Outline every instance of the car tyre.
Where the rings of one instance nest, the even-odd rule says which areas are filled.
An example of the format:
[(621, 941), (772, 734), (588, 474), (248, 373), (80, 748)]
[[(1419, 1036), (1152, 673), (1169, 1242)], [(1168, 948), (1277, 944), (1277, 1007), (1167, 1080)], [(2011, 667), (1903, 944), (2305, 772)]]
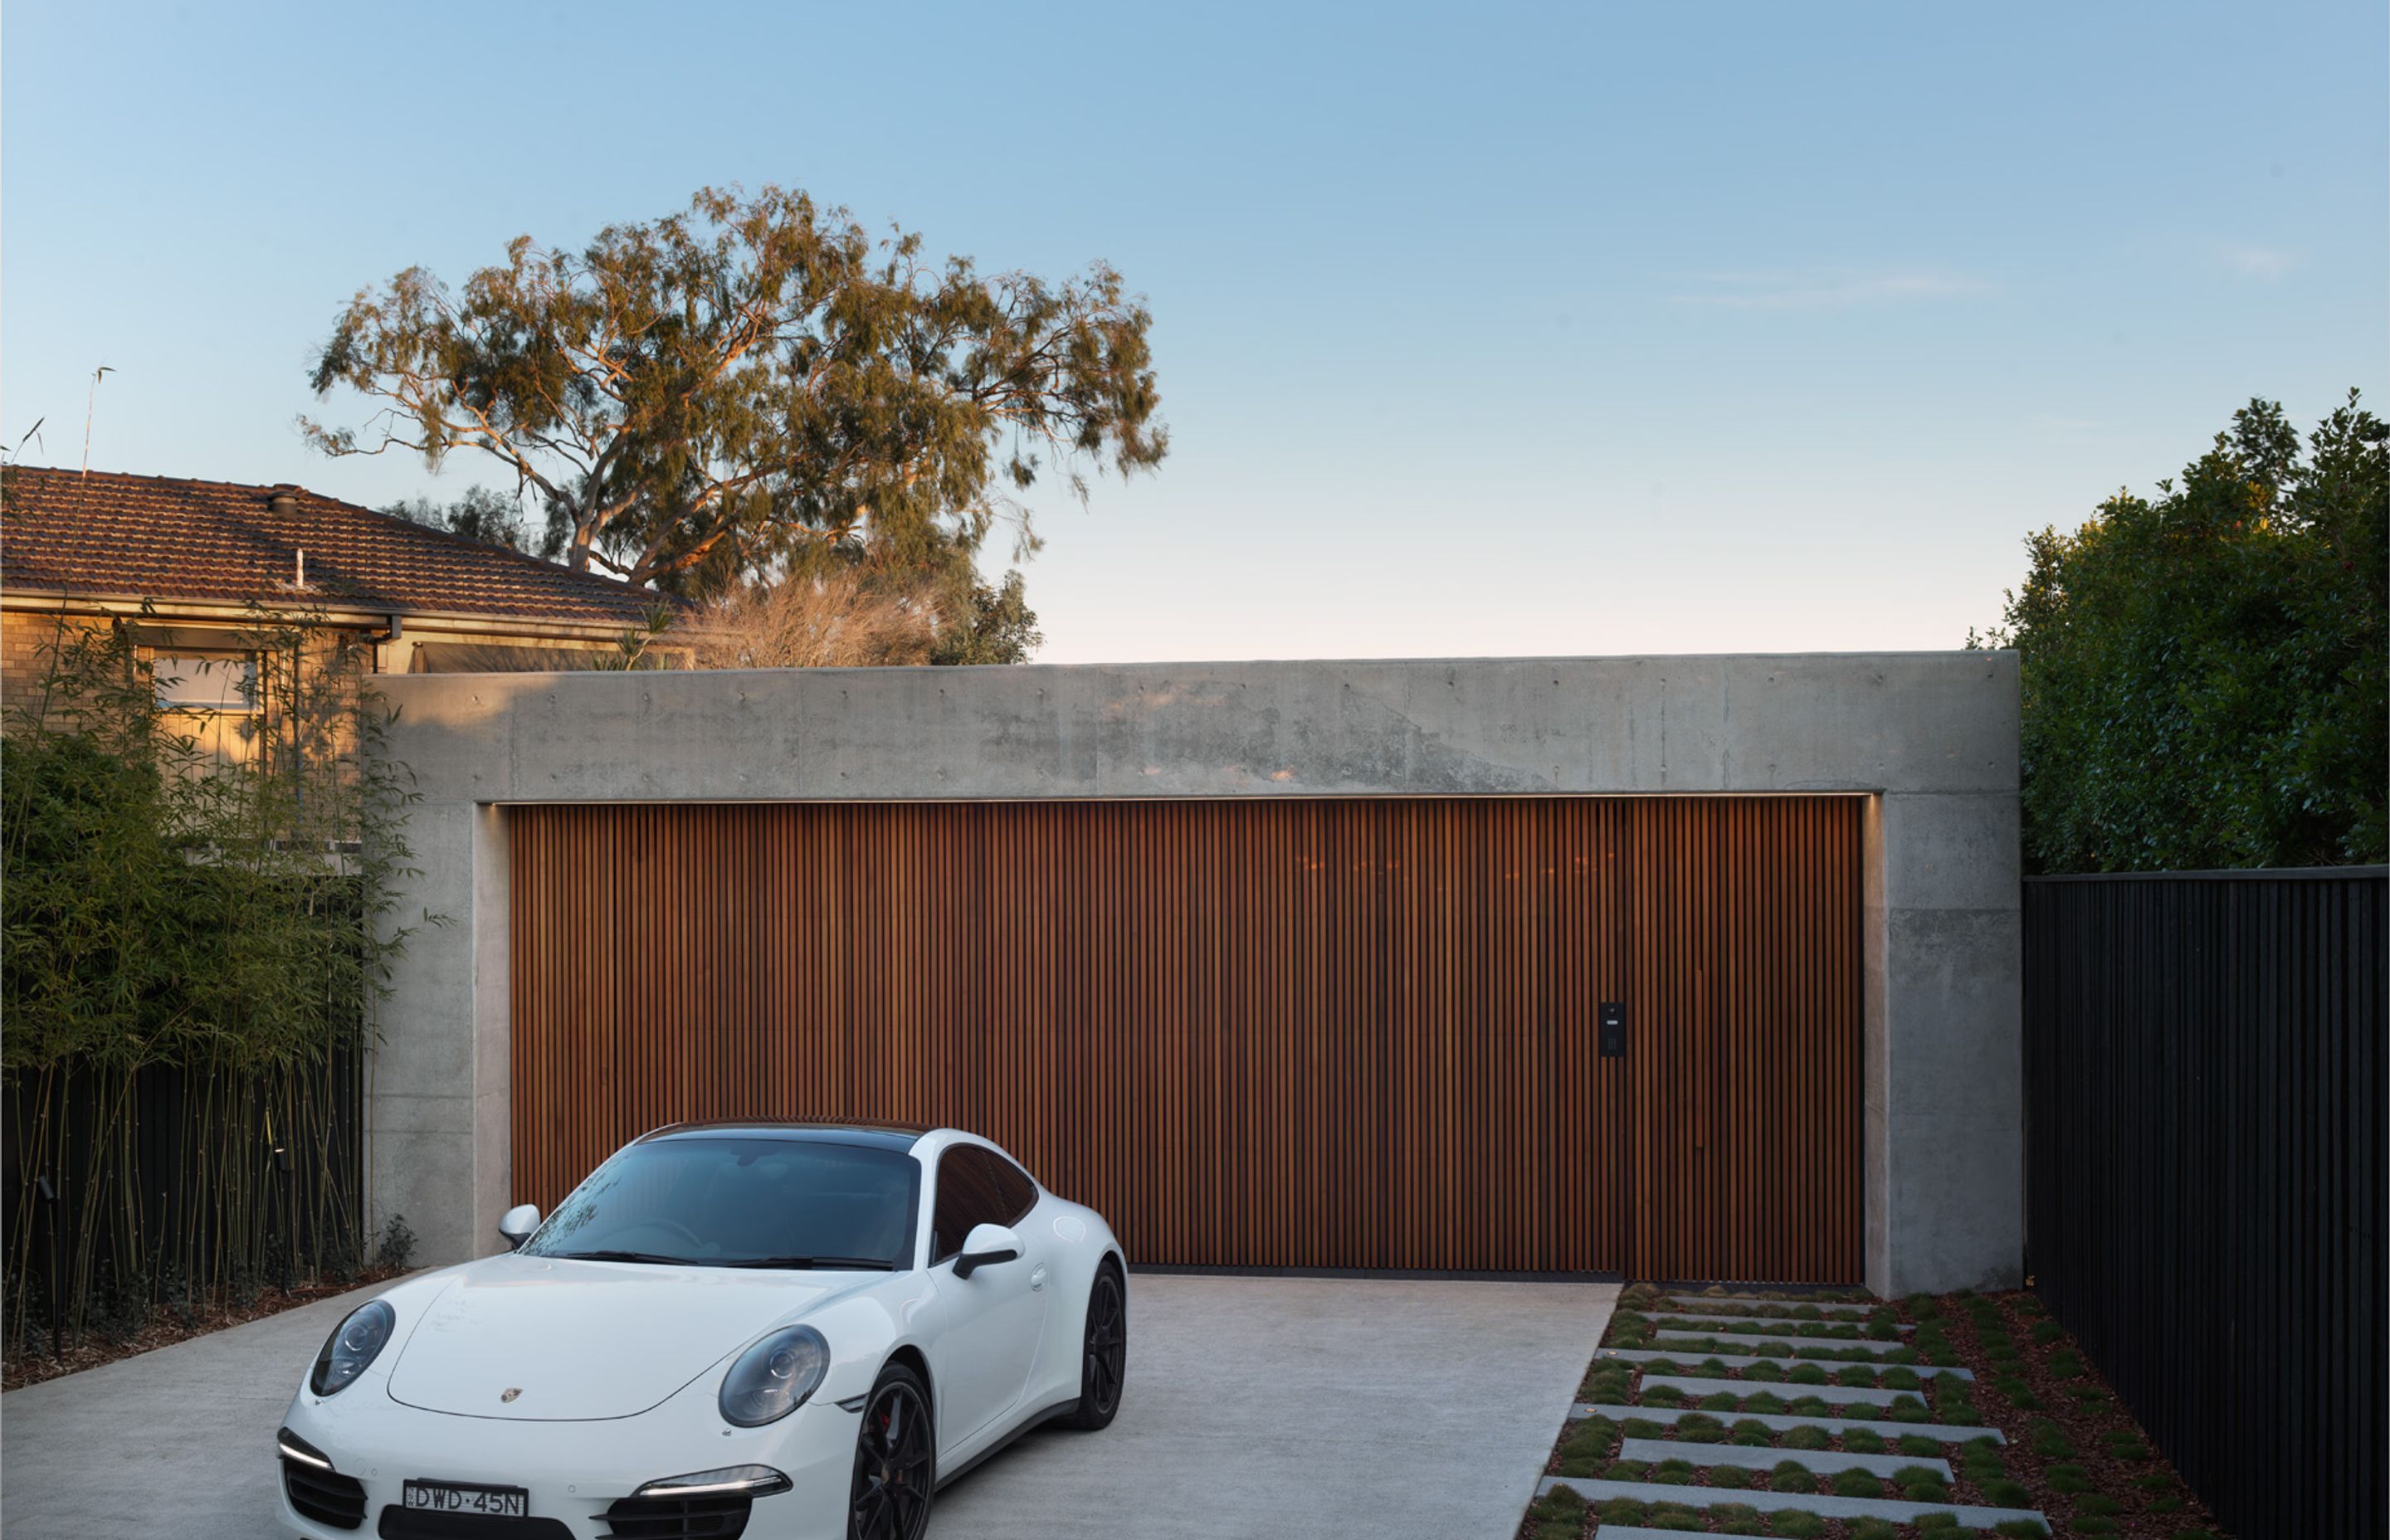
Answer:
[(1083, 1336), (1082, 1376), (1079, 1400), (1067, 1426), (1083, 1431), (1098, 1431), (1110, 1426), (1117, 1414), (1124, 1383), (1127, 1344), (1127, 1329), (1124, 1284), (1117, 1266), (1108, 1261), (1099, 1266), (1090, 1290)]
[(859, 1428), (847, 1530), (848, 1540), (919, 1540), (926, 1531), (936, 1486), (936, 1443), (928, 1388), (910, 1367), (893, 1363), (883, 1369), (866, 1401)]

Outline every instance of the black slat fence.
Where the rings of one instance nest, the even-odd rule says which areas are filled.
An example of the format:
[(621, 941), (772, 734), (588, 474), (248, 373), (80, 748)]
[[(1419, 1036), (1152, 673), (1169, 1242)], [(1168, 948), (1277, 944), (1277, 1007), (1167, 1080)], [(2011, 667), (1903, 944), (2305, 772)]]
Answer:
[(2193, 1487), (2241, 1540), (2384, 1534), (2390, 1509), (2390, 1380), (2385, 1379), (2385, 867), (2027, 879), (2024, 896), (2028, 1164), (2028, 1266), (2040, 1294)]

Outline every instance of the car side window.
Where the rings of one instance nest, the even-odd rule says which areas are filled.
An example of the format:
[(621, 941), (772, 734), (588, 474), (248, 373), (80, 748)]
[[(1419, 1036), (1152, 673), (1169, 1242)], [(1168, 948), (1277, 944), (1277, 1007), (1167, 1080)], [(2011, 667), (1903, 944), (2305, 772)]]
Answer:
[(1035, 1187), (1023, 1173), (996, 1153), (976, 1146), (957, 1145), (944, 1151), (939, 1162), (933, 1214), (932, 1266), (957, 1255), (971, 1229), (979, 1224), (1013, 1225), (1026, 1215), (1035, 1200)]

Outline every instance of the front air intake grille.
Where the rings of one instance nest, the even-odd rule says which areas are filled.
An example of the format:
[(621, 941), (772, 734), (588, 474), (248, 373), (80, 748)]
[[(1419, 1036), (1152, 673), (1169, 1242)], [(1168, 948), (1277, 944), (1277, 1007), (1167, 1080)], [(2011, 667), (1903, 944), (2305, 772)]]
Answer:
[(615, 1502), (606, 1512), (612, 1540), (733, 1540), (744, 1532), (752, 1508), (752, 1498), (744, 1494), (718, 1494), (683, 1497), (625, 1497)]
[(574, 1540), (571, 1529), (558, 1519), (540, 1517), (504, 1517), (403, 1508), (395, 1504), (383, 1508), (377, 1530), (382, 1540)]
[(366, 1513), (366, 1495), (361, 1483), (353, 1478), (285, 1457), (281, 1460), (285, 1489), (293, 1510), (309, 1521), (338, 1529), (353, 1530), (362, 1526)]

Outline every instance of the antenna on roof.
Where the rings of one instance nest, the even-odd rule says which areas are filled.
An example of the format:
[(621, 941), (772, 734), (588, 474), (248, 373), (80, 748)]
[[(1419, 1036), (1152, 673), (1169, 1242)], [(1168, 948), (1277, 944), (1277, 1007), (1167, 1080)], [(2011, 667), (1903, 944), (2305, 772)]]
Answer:
[(87, 476), (91, 430), (96, 386), (102, 376), (109, 372), (114, 372), (111, 366), (101, 366), (95, 370), (91, 386), (87, 394), (86, 429), (84, 443), (83, 462), (81, 474)]

